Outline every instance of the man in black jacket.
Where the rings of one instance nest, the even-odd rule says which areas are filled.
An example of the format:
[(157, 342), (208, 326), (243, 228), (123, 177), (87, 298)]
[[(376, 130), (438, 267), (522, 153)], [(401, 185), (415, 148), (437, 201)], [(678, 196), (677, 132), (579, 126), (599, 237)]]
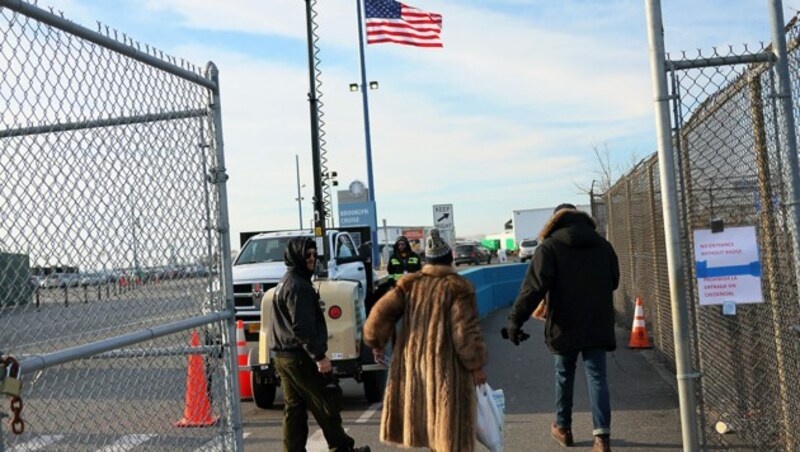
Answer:
[(354, 440), (346, 434), (342, 426), (341, 409), (341, 390), (332, 372), (332, 365), (326, 355), (328, 334), (319, 296), (311, 281), (317, 261), (316, 243), (311, 238), (299, 237), (289, 240), (284, 255), (284, 262), (288, 269), (277, 288), (272, 307), (271, 341), (275, 367), (280, 377), (284, 399), (283, 448), (285, 452), (305, 451), (308, 434), (308, 421), (307, 410), (311, 411), (324, 434), (330, 451), (369, 452), (369, 446), (354, 448)]
[(574, 377), (578, 355), (582, 355), (589, 389), (592, 412), (594, 443), (593, 451), (609, 451), (611, 413), (606, 373), (606, 353), (616, 349), (614, 323), (613, 292), (619, 284), (619, 270), (617, 257), (612, 245), (596, 232), (596, 223), (589, 215), (576, 209), (574, 205), (562, 203), (540, 233), (540, 242), (530, 263), (519, 294), (510, 312), (507, 327), (509, 339), (517, 345), (522, 338), (521, 326), (531, 315), (541, 300), (545, 298), (546, 308), (545, 341), (555, 357), (556, 401), (556, 420), (551, 429), (552, 437), (563, 446), (573, 446), (574, 442), (571, 430)]

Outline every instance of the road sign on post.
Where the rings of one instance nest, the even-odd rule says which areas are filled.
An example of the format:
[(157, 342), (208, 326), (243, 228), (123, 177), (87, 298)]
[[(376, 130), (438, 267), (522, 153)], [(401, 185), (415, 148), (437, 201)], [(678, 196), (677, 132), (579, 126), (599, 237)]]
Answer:
[(433, 205), (433, 224), (436, 228), (444, 230), (454, 229), (453, 228), (454, 223), (453, 218), (453, 208), (452, 204), (444, 204), (442, 205)]

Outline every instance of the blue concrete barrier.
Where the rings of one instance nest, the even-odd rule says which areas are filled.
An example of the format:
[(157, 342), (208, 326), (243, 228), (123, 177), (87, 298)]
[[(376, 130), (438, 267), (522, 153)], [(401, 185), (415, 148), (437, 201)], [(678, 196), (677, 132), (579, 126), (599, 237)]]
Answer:
[(470, 268), (458, 273), (472, 282), (475, 288), (478, 307), (481, 318), (494, 310), (512, 305), (519, 292), (520, 286), (529, 264), (521, 264), (508, 264)]

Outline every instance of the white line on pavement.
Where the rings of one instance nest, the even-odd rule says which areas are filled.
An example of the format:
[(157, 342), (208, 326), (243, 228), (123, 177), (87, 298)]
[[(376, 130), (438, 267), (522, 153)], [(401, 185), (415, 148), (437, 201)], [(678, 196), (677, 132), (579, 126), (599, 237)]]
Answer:
[(104, 448), (98, 450), (97, 452), (121, 452), (130, 450), (156, 436), (152, 434), (130, 434), (122, 437), (112, 444)]
[[(324, 452), (328, 451), (328, 446), (323, 434), (322, 430), (318, 428), (309, 437), (306, 444), (306, 448), (307, 452)], [(377, 403), (370, 406), (355, 422), (358, 424), (366, 423), (375, 413), (381, 409), (382, 403)], [(345, 427), (345, 433), (350, 429)]]
[(364, 412), (355, 422), (358, 423), (366, 423), (375, 413), (381, 409), (382, 403), (378, 402), (370, 406), (369, 409)]
[[(218, 437), (208, 442), (199, 448), (194, 450), (196, 452), (205, 452), (218, 451), (223, 449), (223, 443), (221, 438)], [(250, 432), (243, 432), (243, 439), (247, 438), (250, 434)]]
[[(329, 450), (325, 439), (322, 430), (318, 428), (313, 434), (309, 436), (306, 445), (306, 452), (325, 452)], [(344, 430), (347, 431), (347, 429)]]
[(11, 449), (12, 452), (22, 452), (35, 451), (46, 447), (59, 441), (65, 437), (62, 435), (44, 435), (33, 438), (33, 439), (15, 447), (16, 448)]

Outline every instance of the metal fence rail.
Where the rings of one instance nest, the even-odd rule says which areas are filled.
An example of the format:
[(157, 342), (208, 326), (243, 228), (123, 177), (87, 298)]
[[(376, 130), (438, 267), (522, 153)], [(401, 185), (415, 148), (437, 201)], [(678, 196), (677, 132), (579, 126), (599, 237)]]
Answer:
[[(231, 345), (233, 328), (228, 227), (217, 73), (213, 63), (200, 69), (100, 25), (95, 32), (22, 1), (1, 0), (0, 5), (0, 167), (0, 331), (0, 356), (13, 356), (21, 365), (24, 434), (13, 434), (5, 418), (0, 426), (0, 448), (45, 446), (50, 450), (125, 450), (139, 445), (147, 450), (214, 449), (241, 449), (237, 371)], [(204, 428), (188, 429), (175, 426), (182, 419), (201, 424)], [(7, 397), (2, 396), (0, 414), (11, 415)]]
[[(745, 447), (749, 449), (794, 451), (800, 449), (800, 392), (800, 339), (796, 332), (800, 317), (796, 280), (797, 254), (792, 236), (797, 236), (791, 216), (794, 200), (790, 188), (791, 168), (783, 139), (786, 121), (777, 105), (774, 65), (759, 51), (747, 51), (742, 55), (714, 50), (713, 55), (672, 61), (670, 76), (672, 81), (674, 142), (679, 198), (680, 231), (689, 313), (694, 367), (702, 373), (697, 387), (703, 446)], [(658, 166), (656, 155), (642, 162), (613, 185), (596, 205), (598, 218), (606, 218), (609, 239), (619, 254), (622, 281), (614, 302), (620, 318), (626, 324), (630, 323), (635, 297), (643, 298), (648, 329), (661, 356), (674, 366), (675, 359)], [(724, 315), (720, 306), (700, 306), (696, 284), (693, 230), (709, 229), (713, 219), (723, 220), (724, 227), (747, 226), (756, 227), (762, 273), (763, 303), (738, 305), (736, 315)], [(800, 75), (800, 33), (793, 20), (787, 31), (794, 108), (798, 107)]]

